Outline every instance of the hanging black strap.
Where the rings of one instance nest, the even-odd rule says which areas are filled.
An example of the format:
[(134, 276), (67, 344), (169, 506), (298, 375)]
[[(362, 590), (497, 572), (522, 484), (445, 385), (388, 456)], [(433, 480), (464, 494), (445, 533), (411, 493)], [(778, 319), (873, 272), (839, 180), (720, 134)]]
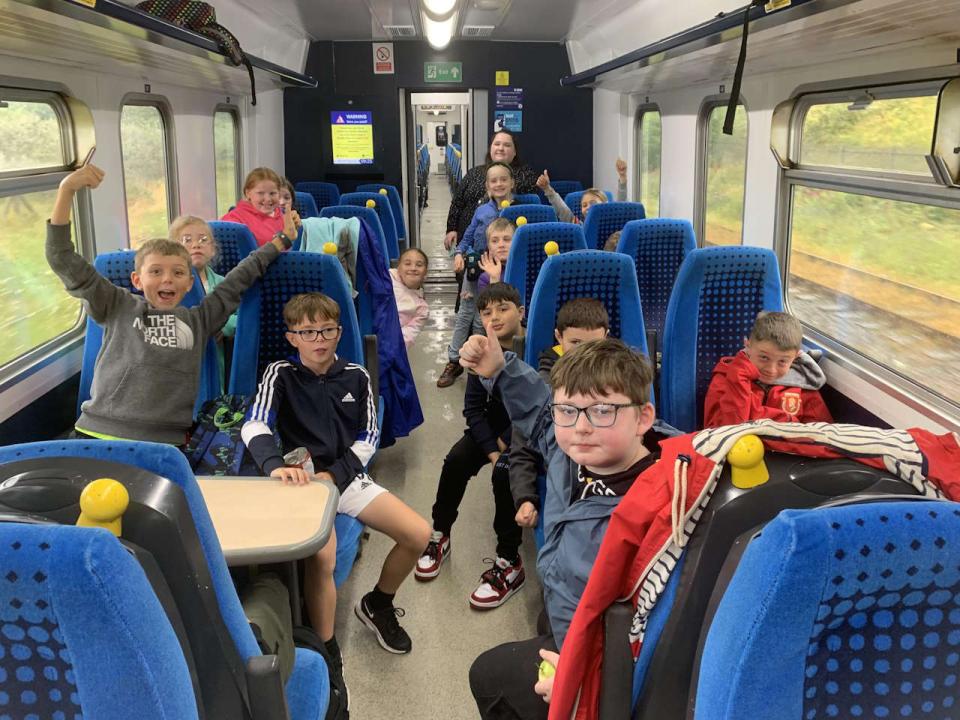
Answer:
[(750, 12), (753, 7), (763, 5), (766, 0), (751, 0), (750, 4), (744, 9), (744, 19), (740, 50), (722, 132), (727, 135), (732, 135), (737, 106), (739, 102), (742, 79), (745, 64), (750, 17)]

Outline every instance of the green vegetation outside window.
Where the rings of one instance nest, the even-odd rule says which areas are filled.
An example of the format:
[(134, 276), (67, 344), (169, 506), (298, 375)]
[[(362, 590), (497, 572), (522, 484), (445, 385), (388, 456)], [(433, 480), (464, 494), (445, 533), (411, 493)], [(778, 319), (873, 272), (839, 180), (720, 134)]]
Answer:
[(172, 219), (170, 215), (170, 188), (168, 172), (166, 128), (162, 111), (155, 105), (123, 105), (120, 122), (121, 144), (130, 246), (134, 250), (145, 240), (167, 236), (168, 226)]
[(642, 112), (639, 119), (638, 148), (639, 200), (644, 205), (646, 217), (659, 217), (661, 174), (661, 141), (662, 137), (661, 114), (657, 109)]
[[(65, 139), (72, 136), (63, 119), (66, 110), (54, 94), (11, 90), (0, 93), (5, 102), (0, 108), (0, 173), (15, 183), (21, 179), (30, 186), (28, 191), (11, 193), (0, 198), (0, 334), (4, 339), (0, 352), (0, 366), (14, 367), (13, 362), (76, 327), (81, 315), (81, 304), (66, 293), (61, 282), (49, 268), (45, 258), (44, 243), (46, 222), (55, 199), (57, 186), (67, 164)], [(50, 173), (50, 179), (39, 182), (29, 176)]]
[(233, 110), (217, 110), (214, 115), (214, 137), (217, 207), (217, 216), (222, 216), (235, 204), (240, 195), (239, 158), (239, 118)]
[(716, 105), (710, 109), (704, 129), (705, 135), (703, 205), (703, 223), (702, 238), (704, 246), (719, 245), (738, 245), (742, 243), (748, 124), (746, 108), (738, 104), (732, 136), (723, 134), (722, 129), (726, 112), (726, 105)]

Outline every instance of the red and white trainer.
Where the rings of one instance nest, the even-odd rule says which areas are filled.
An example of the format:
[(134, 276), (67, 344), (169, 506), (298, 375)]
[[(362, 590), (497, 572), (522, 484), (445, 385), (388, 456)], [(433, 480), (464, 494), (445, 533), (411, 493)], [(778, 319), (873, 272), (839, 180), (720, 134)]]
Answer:
[(483, 573), (481, 577), (481, 583), (471, 595), (469, 601), (472, 606), (479, 609), (490, 609), (500, 606), (522, 587), (525, 581), (525, 573), (521, 559), (517, 560), (515, 564), (499, 557), (493, 563), (492, 567)]
[(438, 576), (442, 565), (451, 552), (451, 546), (450, 537), (434, 530), (431, 535), (431, 539), (419, 560), (415, 569), (415, 576), (418, 580), (427, 581), (431, 580)]

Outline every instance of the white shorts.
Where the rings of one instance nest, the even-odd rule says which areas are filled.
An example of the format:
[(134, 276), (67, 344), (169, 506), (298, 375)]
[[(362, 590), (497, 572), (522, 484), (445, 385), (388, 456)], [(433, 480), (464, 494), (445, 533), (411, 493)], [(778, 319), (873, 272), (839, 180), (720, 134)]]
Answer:
[(388, 491), (383, 487), (379, 485), (367, 474), (357, 475), (347, 488), (341, 493), (337, 512), (356, 517), (379, 495)]

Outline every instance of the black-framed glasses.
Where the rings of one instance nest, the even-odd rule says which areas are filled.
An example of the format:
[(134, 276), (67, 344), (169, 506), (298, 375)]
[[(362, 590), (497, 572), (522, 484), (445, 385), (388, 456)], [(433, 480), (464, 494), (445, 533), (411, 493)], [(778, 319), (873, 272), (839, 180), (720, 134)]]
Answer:
[(205, 234), (200, 234), (195, 236), (190, 234), (185, 234), (181, 236), (180, 241), (184, 246), (188, 246), (196, 244), (202, 246), (206, 246), (211, 243), (211, 238)]
[(337, 338), (341, 332), (342, 326), (336, 326), (319, 329), (289, 330), (287, 332), (298, 335), (302, 339), (307, 342), (313, 342), (317, 340), (318, 336), (326, 340), (333, 340)]
[(585, 414), (591, 425), (596, 428), (610, 427), (615, 424), (620, 409), (631, 407), (639, 407), (640, 403), (598, 403), (585, 407), (580, 407), (564, 403), (552, 403), (551, 408), (553, 423), (560, 427), (573, 427), (578, 421), (581, 413)]

